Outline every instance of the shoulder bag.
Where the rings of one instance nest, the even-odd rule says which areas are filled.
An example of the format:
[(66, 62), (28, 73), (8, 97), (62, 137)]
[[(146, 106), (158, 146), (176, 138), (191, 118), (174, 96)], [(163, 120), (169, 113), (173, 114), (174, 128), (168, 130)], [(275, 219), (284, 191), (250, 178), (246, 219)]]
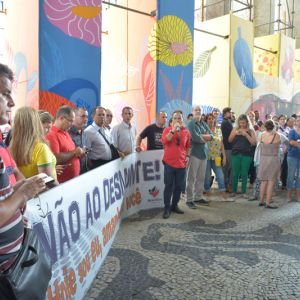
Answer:
[(44, 300), (48, 286), (52, 273), (52, 267), (50, 258), (45, 251), (37, 236), (32, 229), (24, 228), (25, 232), (22, 246), (13, 265), (7, 270), (1, 273), (0, 274), (0, 299), (3, 300)]

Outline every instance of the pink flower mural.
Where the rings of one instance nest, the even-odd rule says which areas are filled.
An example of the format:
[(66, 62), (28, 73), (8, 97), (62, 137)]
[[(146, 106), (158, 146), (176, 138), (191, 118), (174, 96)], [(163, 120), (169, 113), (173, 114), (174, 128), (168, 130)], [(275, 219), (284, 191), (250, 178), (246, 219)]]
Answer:
[(97, 47), (101, 47), (101, 0), (45, 0), (44, 7), (45, 15), (52, 24), (57, 27), (66, 34), (70, 36), (84, 41), (87, 43)]

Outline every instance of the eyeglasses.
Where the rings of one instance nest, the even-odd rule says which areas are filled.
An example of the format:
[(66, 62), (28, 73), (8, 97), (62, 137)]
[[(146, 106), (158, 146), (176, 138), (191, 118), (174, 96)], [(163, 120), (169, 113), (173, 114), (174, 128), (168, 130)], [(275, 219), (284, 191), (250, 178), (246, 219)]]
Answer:
[(68, 119), (68, 118), (64, 116), (64, 117), (69, 123), (73, 123), (74, 120), (72, 119)]
[(178, 135), (176, 138), (176, 145), (180, 145), (180, 137)]
[(106, 117), (113, 117), (113, 115), (109, 114), (107, 114)]

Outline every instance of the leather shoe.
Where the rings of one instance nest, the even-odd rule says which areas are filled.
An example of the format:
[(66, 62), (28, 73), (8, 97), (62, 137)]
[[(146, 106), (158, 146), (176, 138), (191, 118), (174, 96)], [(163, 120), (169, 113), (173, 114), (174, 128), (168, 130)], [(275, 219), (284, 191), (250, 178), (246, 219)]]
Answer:
[(171, 211), (176, 213), (179, 214), (184, 214), (184, 211), (182, 210), (177, 206), (173, 207), (172, 207)]
[(165, 210), (163, 214), (163, 218), (166, 219), (170, 217), (170, 211), (169, 210)]

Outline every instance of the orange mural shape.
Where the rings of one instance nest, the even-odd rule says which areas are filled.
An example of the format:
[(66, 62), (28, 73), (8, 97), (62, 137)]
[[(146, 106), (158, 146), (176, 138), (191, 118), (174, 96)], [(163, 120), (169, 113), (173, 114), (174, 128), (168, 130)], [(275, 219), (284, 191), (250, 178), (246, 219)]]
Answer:
[(40, 91), (39, 94), (40, 105), (40, 109), (46, 110), (47, 111), (54, 116), (55, 116), (57, 111), (60, 107), (64, 105), (68, 105), (74, 108), (76, 107), (72, 102), (65, 98), (61, 96), (51, 92), (47, 91)]

